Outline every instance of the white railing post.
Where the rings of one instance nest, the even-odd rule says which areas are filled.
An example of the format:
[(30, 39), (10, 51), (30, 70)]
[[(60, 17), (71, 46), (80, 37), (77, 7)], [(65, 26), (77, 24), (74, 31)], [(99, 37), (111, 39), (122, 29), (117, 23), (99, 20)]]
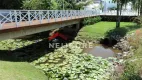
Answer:
[(56, 22), (56, 11), (57, 10), (53, 11), (54, 13), (54, 17)]
[(22, 21), (22, 16), (20, 15), (22, 15), (21, 11), (19, 11), (20, 19), (19, 21)]
[(2, 23), (0, 18), (0, 28), (2, 28)]
[(31, 20), (30, 15), (30, 11), (27, 12), (28, 16), (28, 20), (30, 26), (31, 24)]
[(90, 15), (89, 9), (88, 11), (88, 16), (87, 17), (91, 16)]
[(75, 13), (75, 18), (76, 20), (76, 15), (77, 11), (75, 9), (74, 15)]
[(90, 18), (92, 14), (92, 13), (91, 9), (90, 12)]
[(50, 22), (50, 11), (48, 9), (47, 13), (48, 13), (47, 17), (48, 15), (48, 22)]
[(80, 9), (80, 18), (82, 18), (82, 11)]
[(84, 19), (84, 11), (82, 9), (82, 16)]
[(65, 11), (65, 15), (66, 21), (68, 19), (67, 16), (68, 16), (67, 11), (66, 9)]
[(39, 17), (40, 25), (42, 22), (42, 13), (43, 12), (39, 11)]
[(14, 11), (15, 19), (16, 27), (18, 27), (17, 15), (17, 11), (15, 9)]
[(77, 18), (79, 18), (79, 10), (77, 10)]
[(73, 14), (72, 10), (70, 10), (70, 15), (72, 20), (72, 14)]
[(70, 13), (71, 15), (70, 10), (68, 10), (68, 19), (72, 18), (70, 16)]
[(81, 17), (80, 10), (78, 10), (78, 14), (79, 18)]
[(67, 15), (69, 15), (68, 10), (66, 10), (67, 17), (67, 21), (69, 16)]
[(12, 12), (10, 10), (10, 18), (11, 24), (13, 22), (12, 17)]
[(63, 19), (63, 10), (60, 10), (61, 16), (61, 22)]
[(88, 17), (89, 16), (89, 12), (88, 9), (86, 13), (88, 14), (86, 16)]

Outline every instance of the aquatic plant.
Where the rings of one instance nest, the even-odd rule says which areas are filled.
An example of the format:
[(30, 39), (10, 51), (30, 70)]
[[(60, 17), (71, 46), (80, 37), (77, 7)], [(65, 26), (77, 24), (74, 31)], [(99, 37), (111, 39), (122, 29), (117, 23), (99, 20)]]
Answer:
[(82, 49), (78, 46), (74, 46), (77, 44), (81, 44), (81, 42), (73, 41), (75, 42), (73, 42), (69, 44), (71, 46), (64, 46), (56, 50), (55, 51), (48, 54), (47, 54), (39, 59), (32, 62), (32, 64), (36, 66), (38, 68), (44, 70), (45, 74), (48, 76), (49, 80), (82, 80), (105, 80), (109, 79), (110, 76), (113, 69), (112, 64), (109, 60), (100, 58), (101, 57), (95, 57), (90, 54), (90, 55), (86, 53), (82, 53), (83, 49)]
[(10, 39), (6, 40), (0, 41), (0, 50), (13, 50), (24, 47), (25, 46), (27, 46), (34, 43), (34, 41), (31, 41), (19, 39)]

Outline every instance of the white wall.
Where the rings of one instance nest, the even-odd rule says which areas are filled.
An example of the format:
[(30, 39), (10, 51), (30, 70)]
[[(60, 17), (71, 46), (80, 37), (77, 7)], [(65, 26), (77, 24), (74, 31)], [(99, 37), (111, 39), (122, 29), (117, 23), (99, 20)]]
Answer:
[[(95, 9), (93, 8), (98, 9), (102, 8), (101, 7), (101, 1), (102, 1), (103, 11), (108, 11), (109, 9), (114, 7), (117, 8), (117, 3), (114, 3), (113, 0), (104, 0), (100, 0), (100, 2), (99, 4), (99, 0), (97, 0), (98, 3), (91, 4), (87, 6), (84, 7), (84, 9), (90, 10), (91, 9)], [(126, 6), (126, 8), (124, 5), (123, 9), (126, 10), (131, 10), (132, 8), (132, 3), (130, 1)]]
[[(97, 3), (91, 4), (87, 6), (83, 7), (86, 9), (94, 9), (92, 8), (100, 9), (101, 5), (101, 3), (100, 5), (101, 1), (102, 1), (102, 6), (104, 7), (104, 11), (106, 11), (110, 8), (118, 6), (116, 5), (118, 4), (111, 2), (114, 0), (101, 0), (100, 1), (100, 3)], [(99, 2), (99, 1), (98, 0), (98, 2)]]
[(126, 6), (123, 6), (123, 9), (126, 10), (132, 10), (132, 2), (129, 2), (129, 4), (128, 2)]
[(85, 10), (98, 9), (100, 9), (100, 4), (98, 3), (94, 4), (91, 4), (87, 6), (84, 7)]
[(109, 10), (109, 8), (117, 7), (117, 3), (114, 3), (113, 0), (102, 0), (103, 3), (102, 3), (104, 7), (104, 11), (105, 11)]

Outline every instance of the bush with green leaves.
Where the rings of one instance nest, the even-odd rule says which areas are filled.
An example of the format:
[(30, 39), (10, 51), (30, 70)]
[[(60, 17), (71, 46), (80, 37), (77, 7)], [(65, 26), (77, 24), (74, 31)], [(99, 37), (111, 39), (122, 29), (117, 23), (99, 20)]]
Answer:
[(141, 17), (136, 17), (132, 18), (132, 21), (140, 25), (142, 25), (142, 17), (140, 16)]
[(89, 18), (85, 18), (83, 22), (84, 25), (89, 25), (100, 22), (102, 18), (99, 16), (97, 17)]
[(32, 64), (36, 66), (38, 68), (44, 70), (45, 74), (48, 76), (49, 80), (108, 80), (110, 76), (113, 69), (112, 64), (109, 60), (95, 57), (86, 53), (82, 53), (83, 49), (82, 49), (78, 46), (76, 46), (74, 45), (81, 44), (81, 42), (74, 41), (74, 42), (69, 44), (69, 46), (64, 46), (58, 49), (53, 52), (49, 53), (37, 60), (32, 62)]
[(79, 2), (76, 2), (76, 0), (24, 0), (23, 3), (23, 7), (21, 8), (25, 9), (29, 9), (40, 10), (64, 10), (62, 9), (69, 10), (78, 10), (83, 9), (83, 7), (88, 5), (92, 3), (94, 1), (90, 0), (83, 0)]

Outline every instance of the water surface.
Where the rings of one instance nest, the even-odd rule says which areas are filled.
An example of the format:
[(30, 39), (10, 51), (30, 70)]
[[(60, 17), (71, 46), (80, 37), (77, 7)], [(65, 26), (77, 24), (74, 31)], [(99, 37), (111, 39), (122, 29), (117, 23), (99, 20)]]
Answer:
[(94, 45), (94, 48), (88, 48), (84, 49), (84, 52), (87, 53), (94, 55), (96, 57), (108, 58), (109, 57), (116, 57), (117, 52), (118, 53), (122, 53), (121, 52), (120, 50), (112, 49), (111, 47), (107, 47), (102, 45), (96, 44), (98, 45)]

